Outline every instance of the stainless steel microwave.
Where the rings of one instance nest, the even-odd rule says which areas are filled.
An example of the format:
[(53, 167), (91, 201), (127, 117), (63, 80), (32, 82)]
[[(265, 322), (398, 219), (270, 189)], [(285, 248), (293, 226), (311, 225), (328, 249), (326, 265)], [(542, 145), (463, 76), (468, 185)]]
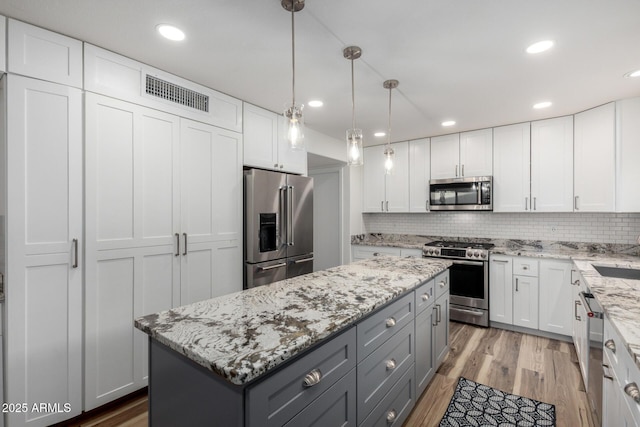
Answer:
[(430, 180), (429, 186), (430, 202), (430, 210), (472, 210), (493, 211), (492, 194), (492, 176), (480, 176), (478, 177), (470, 177)]

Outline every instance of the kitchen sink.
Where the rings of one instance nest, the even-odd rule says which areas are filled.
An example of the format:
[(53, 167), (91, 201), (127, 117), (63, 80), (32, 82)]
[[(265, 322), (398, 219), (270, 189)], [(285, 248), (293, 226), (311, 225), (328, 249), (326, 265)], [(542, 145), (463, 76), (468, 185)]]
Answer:
[(598, 272), (601, 276), (608, 277), (627, 279), (640, 280), (640, 269), (636, 269), (617, 267), (604, 266), (600, 266), (592, 265)]

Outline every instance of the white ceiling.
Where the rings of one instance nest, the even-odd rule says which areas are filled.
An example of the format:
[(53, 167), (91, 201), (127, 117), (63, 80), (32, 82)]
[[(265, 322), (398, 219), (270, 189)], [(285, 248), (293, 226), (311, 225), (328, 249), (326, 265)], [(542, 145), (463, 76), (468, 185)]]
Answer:
[[(351, 124), (351, 95), (350, 62), (342, 57), (343, 47), (356, 44), (363, 49), (363, 57), (355, 62), (357, 123), (364, 131), (366, 146), (386, 142), (372, 137), (373, 132), (387, 128), (388, 91), (382, 88), (383, 80), (398, 79), (401, 85), (393, 92), (392, 141), (398, 141), (574, 113), (616, 99), (640, 95), (640, 78), (623, 78), (624, 73), (640, 68), (640, 0), (306, 0), (306, 7), (296, 15), (296, 99), (304, 103), (316, 98), (325, 101), (322, 109), (305, 108), (306, 126), (341, 140)], [(0, 0), (0, 14), (27, 22), (98, 45), (279, 113), (291, 100), (291, 38), (290, 15), (274, 0)], [(179, 43), (160, 39), (154, 28), (159, 23), (171, 23), (184, 29), (187, 39)], [(524, 53), (528, 44), (545, 39), (555, 39), (556, 45), (551, 51), (534, 56)], [(533, 111), (532, 104), (542, 100), (553, 100), (552, 108)], [(447, 118), (458, 122), (453, 128), (444, 128), (439, 124)]]

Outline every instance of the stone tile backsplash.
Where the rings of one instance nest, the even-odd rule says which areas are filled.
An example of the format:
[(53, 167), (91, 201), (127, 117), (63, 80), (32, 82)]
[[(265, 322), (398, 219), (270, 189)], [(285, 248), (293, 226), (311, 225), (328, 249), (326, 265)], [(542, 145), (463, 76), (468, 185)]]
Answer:
[(409, 214), (379, 213), (363, 214), (364, 232), (370, 233), (405, 234), (435, 236), (479, 237), (498, 239), (522, 239), (531, 240), (637, 244), (640, 233), (640, 213), (506, 213), (484, 212), (433, 212)]

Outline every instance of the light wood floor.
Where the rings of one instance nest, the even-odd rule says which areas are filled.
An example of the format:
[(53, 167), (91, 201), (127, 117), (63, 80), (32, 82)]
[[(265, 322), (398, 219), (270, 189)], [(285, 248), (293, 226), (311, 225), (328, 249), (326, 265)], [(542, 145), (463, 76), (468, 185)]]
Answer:
[(405, 423), (405, 427), (420, 427), (437, 426), (446, 410), (460, 376), (511, 393), (556, 405), (557, 427), (590, 427), (594, 425), (586, 394), (580, 373), (576, 354), (573, 345), (569, 343), (498, 329), (489, 329), (451, 322), (450, 335), (450, 352)]
[[(556, 405), (557, 427), (594, 427), (573, 344), (499, 329), (488, 329), (452, 322), (450, 330), (450, 352), (404, 425), (406, 427), (426, 427), (437, 426), (447, 407), (460, 376), (505, 391)], [(147, 411), (148, 405), (146, 394), (139, 394), (103, 410), (86, 415), (81, 419), (64, 425), (70, 427), (146, 427), (148, 423)]]

